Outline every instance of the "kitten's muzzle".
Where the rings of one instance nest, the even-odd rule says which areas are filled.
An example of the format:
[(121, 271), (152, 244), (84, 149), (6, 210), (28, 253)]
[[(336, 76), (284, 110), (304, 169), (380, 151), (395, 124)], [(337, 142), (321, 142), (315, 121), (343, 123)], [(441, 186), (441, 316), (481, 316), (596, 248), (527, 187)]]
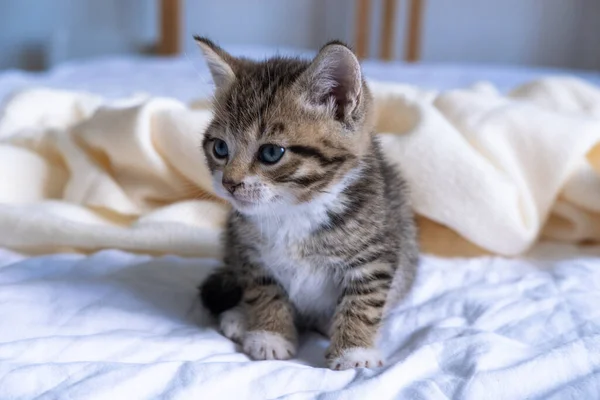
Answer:
[(223, 187), (231, 194), (234, 194), (235, 190), (244, 186), (243, 182), (238, 182), (231, 180), (227, 179), (223, 179), (222, 182)]

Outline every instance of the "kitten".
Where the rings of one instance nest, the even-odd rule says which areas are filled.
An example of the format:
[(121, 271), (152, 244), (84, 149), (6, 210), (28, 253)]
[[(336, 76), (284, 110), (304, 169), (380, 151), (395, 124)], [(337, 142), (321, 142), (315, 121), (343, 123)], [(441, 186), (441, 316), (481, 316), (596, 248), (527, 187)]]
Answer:
[(330, 368), (379, 367), (384, 361), (375, 346), (378, 329), (387, 310), (408, 291), (414, 277), (418, 258), (416, 231), (405, 182), (384, 159), (378, 142), (374, 135), (373, 102), (356, 57), (349, 48), (339, 42), (332, 42), (323, 47), (312, 62), (289, 58), (276, 57), (260, 62), (234, 57), (207, 39), (197, 37), (215, 82), (214, 117), (204, 134), (203, 147), (216, 192), (233, 205), (225, 233), (225, 266), (214, 273), (201, 286), (201, 300), (212, 313), (220, 316), (220, 328), (226, 336), (242, 344), (243, 351), (254, 359), (287, 359), (295, 356), (298, 327), (314, 329), (330, 336), (332, 341), (325, 355)]

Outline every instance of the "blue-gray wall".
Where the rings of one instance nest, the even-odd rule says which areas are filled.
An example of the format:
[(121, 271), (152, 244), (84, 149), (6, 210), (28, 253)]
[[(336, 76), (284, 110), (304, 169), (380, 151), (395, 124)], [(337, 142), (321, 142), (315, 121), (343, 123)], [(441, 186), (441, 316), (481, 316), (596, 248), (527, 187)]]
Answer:
[[(426, 4), (424, 38), (422, 53), (424, 62), (466, 62), (538, 65), (594, 69), (600, 69), (600, 0), (428, 0)], [(22, 67), (37, 68), (54, 65), (66, 60), (104, 55), (143, 52), (155, 43), (157, 12), (155, 0), (0, 0), (0, 68)], [(194, 33), (207, 35), (224, 44), (256, 44), (316, 48), (329, 39), (336, 38), (352, 41), (355, 2), (347, 0), (187, 0), (184, 19), (185, 51), (196, 51), (190, 37)], [(397, 18), (397, 54), (402, 55), (407, 1), (400, 1)], [(378, 5), (372, 19), (377, 19), (381, 1), (374, 1)], [(371, 41), (377, 43), (377, 31)]]

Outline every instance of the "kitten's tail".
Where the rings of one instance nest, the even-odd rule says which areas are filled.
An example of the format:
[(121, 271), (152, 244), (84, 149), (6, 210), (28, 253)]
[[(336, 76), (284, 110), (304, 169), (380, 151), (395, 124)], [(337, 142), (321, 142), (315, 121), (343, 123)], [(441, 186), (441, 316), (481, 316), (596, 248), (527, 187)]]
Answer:
[(210, 311), (210, 313), (216, 316), (236, 306), (241, 300), (243, 292), (240, 284), (234, 273), (230, 268), (222, 267), (214, 271), (199, 287), (199, 296), (203, 305)]

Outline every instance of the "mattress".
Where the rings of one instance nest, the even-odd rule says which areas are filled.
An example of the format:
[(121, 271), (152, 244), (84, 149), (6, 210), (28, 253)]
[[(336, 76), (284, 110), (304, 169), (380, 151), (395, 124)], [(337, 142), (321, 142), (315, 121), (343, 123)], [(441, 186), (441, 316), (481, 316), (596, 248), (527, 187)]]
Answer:
[[(156, 96), (174, 97), (183, 101), (190, 101), (206, 96), (213, 91), (207, 67), (199, 51), (172, 58), (136, 57), (113, 57), (69, 62), (45, 73), (31, 73), (15, 70), (6, 71), (0, 74), (0, 101), (16, 90), (34, 86), (42, 86), (65, 89), (88, 91), (108, 97), (122, 97), (137, 93), (149, 93)], [(446, 64), (408, 64), (400, 62), (383, 62), (375, 60), (365, 60), (363, 64), (364, 75), (369, 79), (407, 83), (426, 88), (441, 90), (459, 88), (482, 82), (490, 82), (503, 92), (520, 84), (544, 76), (571, 75), (600, 85), (600, 72), (573, 71), (547, 68), (541, 69), (511, 67), (507, 66)], [(233, 54), (257, 59), (261, 59), (274, 54), (310, 57), (313, 53), (305, 50), (285, 48), (275, 49), (268, 47), (244, 47), (227, 47)]]
[[(384, 368), (372, 370), (329, 371), (323, 364), (326, 339), (314, 333), (303, 334), (297, 360), (252, 362), (216, 330), (215, 323), (197, 303), (196, 286), (220, 261), (172, 256), (157, 257), (107, 250), (91, 255), (59, 254), (28, 257), (0, 248), (0, 399), (60, 398), (91, 399), (199, 398), (203, 399), (310, 398), (386, 399), (401, 398), (449, 399), (598, 398), (600, 383), (600, 250), (544, 243), (522, 258), (483, 257), (470, 259), (446, 259), (423, 255), (418, 278), (410, 297), (391, 314), (382, 331), (380, 346), (388, 361)], [(176, 58), (113, 58), (67, 64), (42, 75), (9, 70), (0, 74), (0, 102), (14, 91), (25, 87), (42, 86), (88, 91), (114, 98), (143, 92), (191, 101), (211, 93), (209, 75), (199, 55), (186, 55)], [(600, 73), (455, 65), (412, 65), (366, 61), (364, 67), (366, 78), (409, 83), (434, 89), (450, 89), (488, 80), (503, 91), (539, 76), (570, 74), (600, 85)], [(261, 58), (274, 52), (270, 48), (238, 48), (233, 53)], [(296, 49), (279, 49), (281, 54), (309, 54)]]

